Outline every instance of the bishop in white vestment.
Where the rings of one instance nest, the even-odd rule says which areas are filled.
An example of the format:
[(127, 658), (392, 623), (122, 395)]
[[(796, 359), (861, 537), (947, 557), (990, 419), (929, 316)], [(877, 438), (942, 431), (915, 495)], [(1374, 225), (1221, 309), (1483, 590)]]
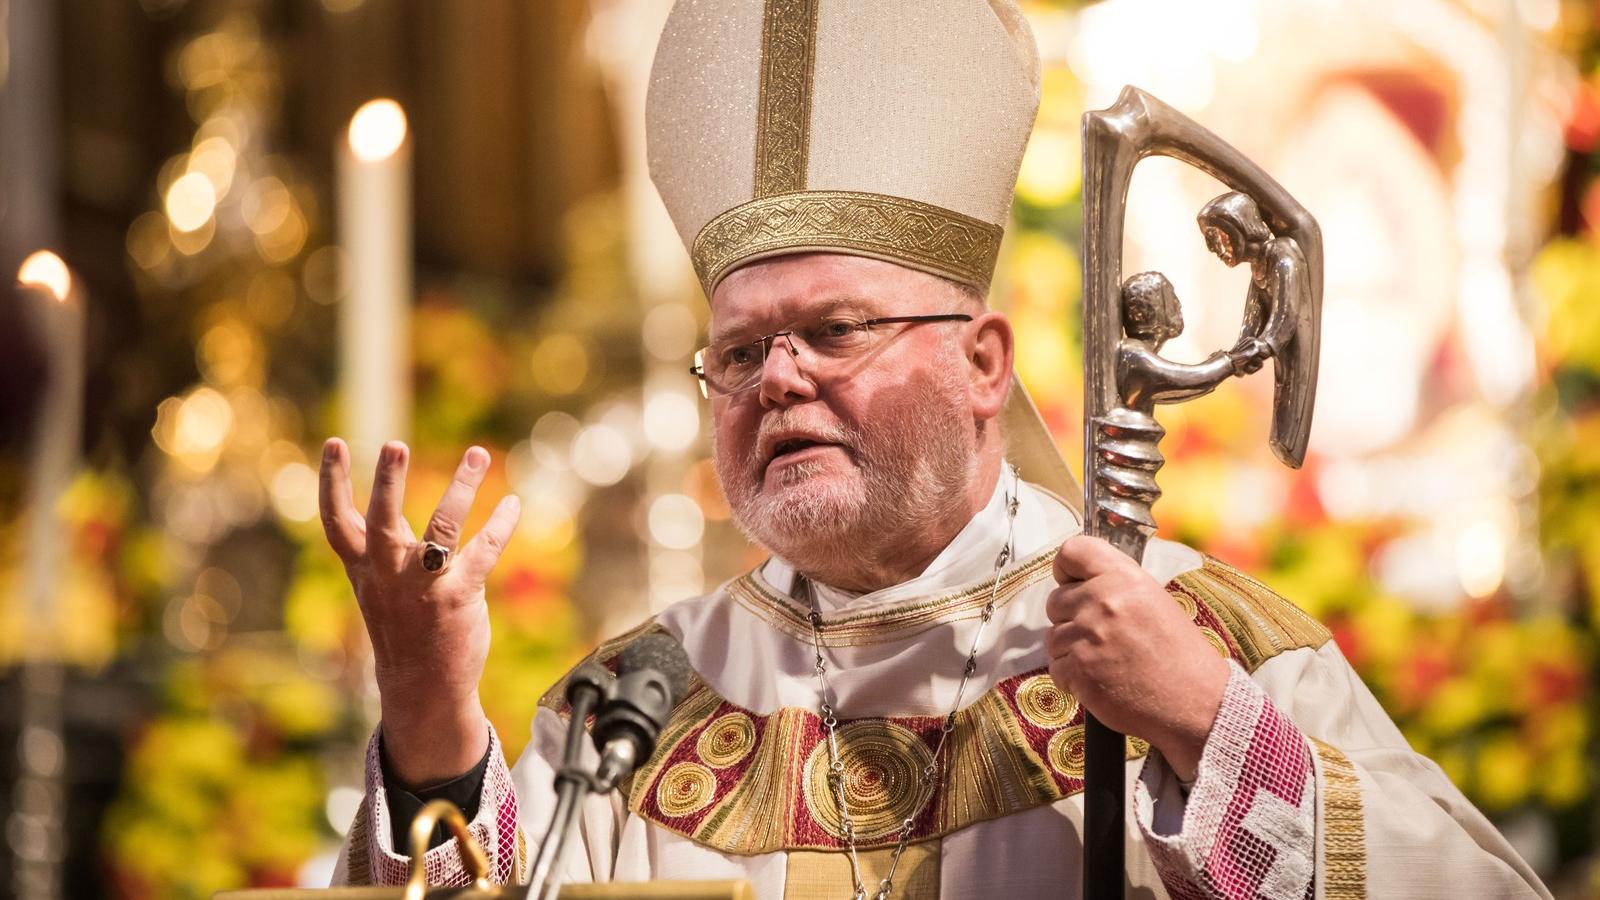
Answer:
[[(1181, 709), (1192, 695), (1209, 725), (1188, 761), (1165, 753), (1153, 733), (1127, 739), (1129, 896), (1203, 898), (1548, 897), (1535, 874), (1430, 760), (1415, 754), (1317, 622), (1248, 576), (1179, 544), (1153, 540), (1139, 570), (1114, 572), (1144, 621), (1176, 622), (1169, 658), (1135, 653), (1143, 698), (1122, 698), (1082, 673), (1100, 656), (1072, 622), (1115, 607), (1091, 590), (1098, 551), (1079, 533), (1078, 492), (1010, 368), (1010, 327), (984, 304), (1020, 159), (1038, 103), (1038, 62), (1026, 22), (1010, 0), (678, 0), (658, 49), (647, 114), (652, 172), (712, 302), (712, 341), (695, 369), (712, 400), (720, 477), (743, 527), (775, 551), (770, 560), (703, 597), (679, 603), (594, 652), (606, 664), (642, 635), (663, 632), (683, 645), (695, 675), (650, 757), (615, 794), (586, 800), (567, 881), (746, 878), (764, 898), (847, 898), (856, 888), (908, 898), (1075, 897), (1082, 878), (1084, 708)], [(559, 684), (545, 696), (524, 755), (510, 767), (492, 730), (479, 766), (445, 786), (400, 786), (381, 724), (369, 748), (366, 798), (349, 833), (338, 883), (402, 884), (409, 862), (394, 837), (419, 796), (461, 796), (497, 880), (521, 880), (549, 818), (568, 715)], [(954, 407), (957, 439), (929, 450), (882, 439), (891, 426), (946, 427)], [(425, 863), (434, 883), (466, 883), (454, 840), (429, 849)], [(325, 493), (325, 522), (348, 567), (357, 553), (333, 493)], [(836, 496), (813, 486), (859, 467), (860, 495)], [(378, 619), (377, 579), (353, 576), (371, 629)], [(863, 590), (857, 571), (897, 573)], [(328, 459), (337, 480), (343, 451), (331, 443)], [(437, 519), (423, 537), (449, 538)]]

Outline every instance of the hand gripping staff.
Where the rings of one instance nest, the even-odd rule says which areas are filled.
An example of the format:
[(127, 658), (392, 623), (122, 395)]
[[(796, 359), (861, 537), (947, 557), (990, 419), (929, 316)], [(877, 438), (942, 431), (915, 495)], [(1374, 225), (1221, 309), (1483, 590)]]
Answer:
[[(1304, 461), (1317, 379), (1323, 263), (1322, 239), (1316, 221), (1282, 186), (1226, 142), (1151, 95), (1129, 85), (1110, 108), (1083, 114), (1085, 461), (1084, 532), (1104, 539), (1135, 560), (1142, 560), (1146, 541), (1156, 530), (1150, 507), (1161, 494), (1154, 478), (1163, 461), (1157, 445), (1164, 432), (1153, 416), (1155, 404), (1177, 402), (1207, 393), (1227, 377), (1255, 372), (1268, 357), (1274, 360), (1275, 392), (1270, 444), (1281, 461), (1296, 469)], [(1208, 203), (1198, 218), (1207, 244), (1228, 266), (1247, 262), (1253, 271), (1238, 345), (1195, 365), (1175, 363), (1158, 355), (1161, 343), (1182, 330), (1181, 312), (1168, 280), (1153, 271), (1123, 279), (1122, 254), (1126, 198), (1134, 167), (1152, 154), (1178, 159), (1209, 173), (1233, 190)], [(1105, 900), (1124, 896), (1125, 738), (1086, 714), (1084, 898)]]

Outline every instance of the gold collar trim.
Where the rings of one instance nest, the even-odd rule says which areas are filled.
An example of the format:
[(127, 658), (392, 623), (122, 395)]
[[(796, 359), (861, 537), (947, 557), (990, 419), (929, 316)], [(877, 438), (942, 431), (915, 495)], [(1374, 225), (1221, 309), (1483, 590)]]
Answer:
[[(942, 624), (977, 618), (990, 595), (992, 581), (985, 580), (952, 593), (883, 610), (871, 610), (823, 618), (820, 627), (825, 642), (832, 647), (873, 645), (905, 639)], [(774, 591), (752, 572), (730, 583), (728, 593), (739, 605), (776, 628), (794, 637), (809, 640), (811, 636), (810, 609), (789, 596)], [(1053, 547), (1002, 574), (995, 600), (997, 609), (1006, 605), (1024, 589), (1049, 576), (1056, 551)]]

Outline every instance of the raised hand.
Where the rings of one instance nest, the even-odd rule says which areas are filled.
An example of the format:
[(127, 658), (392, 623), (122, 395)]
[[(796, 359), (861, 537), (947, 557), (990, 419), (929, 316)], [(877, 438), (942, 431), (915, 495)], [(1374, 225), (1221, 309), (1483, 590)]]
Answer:
[[(381, 699), (384, 750), (391, 774), (414, 788), (448, 780), (475, 766), (488, 744), (487, 724), (477, 692), (489, 646), (490, 632), (484, 584), (509, 540), (520, 515), (520, 501), (513, 495), (503, 497), (478, 535), (461, 544), (463, 524), (490, 464), (489, 453), (480, 447), (468, 448), (419, 541), (401, 512), (410, 452), (404, 443), (390, 442), (381, 449), (366, 517), (355, 510), (351, 488), (349, 451), (336, 437), (325, 444), (321, 468), (319, 504), (327, 540), (344, 564), (373, 646), (376, 677)], [(430, 571), (422, 564), (424, 542), (433, 542), (452, 551), (440, 571)]]
[(1046, 600), (1046, 612), (1052, 624), (1045, 641), (1052, 679), (1111, 729), (1144, 738), (1158, 749), (1181, 778), (1193, 779), (1229, 678), (1228, 664), (1159, 583), (1131, 559), (1100, 538), (1077, 535), (1064, 542), (1054, 562), (1054, 575), (1059, 585)]

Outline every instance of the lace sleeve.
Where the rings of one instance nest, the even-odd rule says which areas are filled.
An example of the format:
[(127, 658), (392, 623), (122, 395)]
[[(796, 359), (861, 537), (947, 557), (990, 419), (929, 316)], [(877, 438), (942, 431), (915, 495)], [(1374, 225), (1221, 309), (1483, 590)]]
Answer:
[(1312, 896), (1316, 866), (1316, 776), (1308, 740), (1237, 664), (1232, 664), (1232, 673), (1200, 763), (1197, 777), (1185, 800), (1169, 767), (1153, 753), (1135, 787), (1135, 818), (1168, 892), (1181, 900), (1264, 897), (1279, 900), (1298, 900)]
[[(365, 779), (366, 794), (348, 835), (336, 884), (363, 885), (402, 885), (409, 875), (410, 858), (393, 844), (393, 829), (379, 753), (379, 735), (376, 731), (368, 745)], [(491, 727), (489, 754), (476, 812), (467, 828), (489, 857), (491, 879), (497, 883), (507, 883), (524, 878), (527, 861), (527, 840), (518, 822), (518, 800), (498, 736)], [(430, 885), (463, 886), (471, 882), (461, 862), (456, 840), (451, 839), (426, 852), (425, 863)]]

